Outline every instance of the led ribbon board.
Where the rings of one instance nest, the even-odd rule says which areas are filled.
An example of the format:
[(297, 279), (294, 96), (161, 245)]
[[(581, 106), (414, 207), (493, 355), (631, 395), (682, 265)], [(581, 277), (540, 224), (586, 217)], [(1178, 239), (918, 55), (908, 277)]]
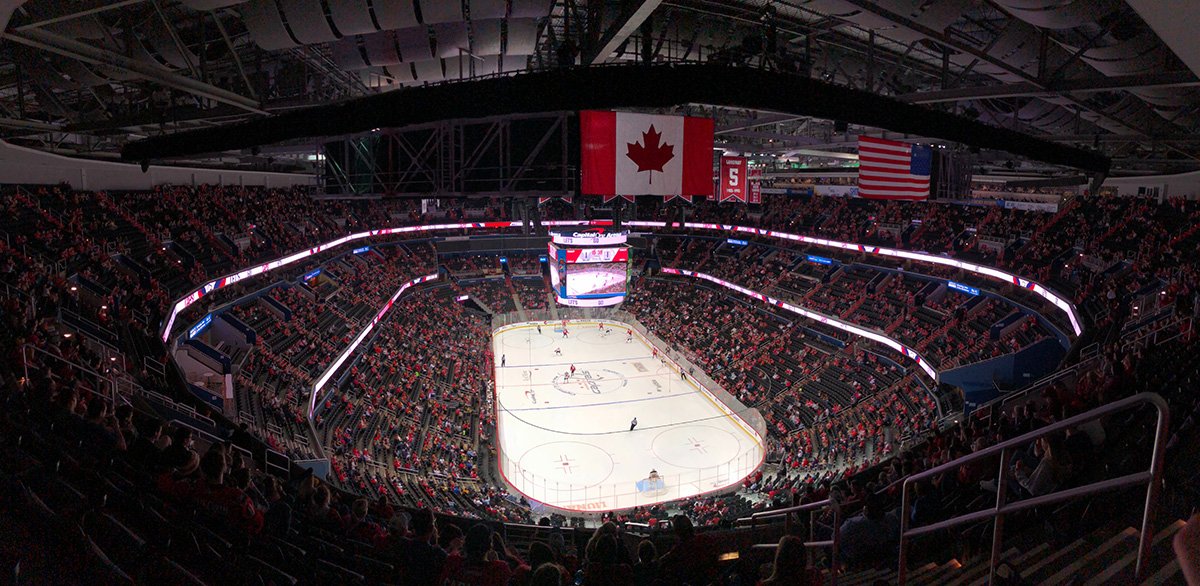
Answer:
[(934, 369), (914, 350), (892, 339), (882, 335), (819, 313), (813, 312), (720, 279), (707, 274), (686, 270), (667, 268), (662, 268), (663, 273), (692, 277), (709, 281), (763, 302), (769, 305), (782, 308), (813, 320), (850, 333), (876, 341), (889, 347), (915, 361), (920, 368), (936, 381), (939, 373)]
[[(1042, 285), (1033, 281), (990, 267), (936, 255), (879, 247), (875, 247), (798, 235), (772, 230), (741, 226), (686, 222), (684, 223), (672, 223), (670, 227), (681, 227), (689, 229), (702, 229), (754, 234), (760, 236), (798, 242), (813, 245), (881, 256), (889, 256), (954, 267), (985, 276), (1028, 290), (1050, 302), (1066, 314), (1076, 336), (1081, 335), (1083, 330), (1079, 316), (1073, 304)], [(626, 224), (635, 227), (666, 227), (667, 223), (661, 222), (631, 221)]]
[(342, 351), (330, 366), (317, 380), (313, 387), (310, 397), (310, 405), (307, 417), (311, 418), (315, 409), (317, 398), (321, 390), (337, 370), (354, 351), (358, 346), (381, 320), (399, 297), (409, 288), (416, 285), (438, 279), (437, 273), (414, 279), (402, 285), (365, 328), (359, 334), (346, 349)]
[[(1080, 336), (1083, 332), (1079, 316), (1073, 304), (1038, 283), (994, 268), (934, 255), (880, 247), (872, 247), (804, 236), (777, 231), (743, 226), (696, 223), (629, 221), (627, 226), (643, 228), (680, 228), (718, 230), (755, 235), (881, 256), (890, 256), (955, 267), (1018, 286), (1039, 295), (1066, 313), (1075, 334)], [(521, 227), (521, 221), (504, 222), (475, 222), (409, 226), (355, 233), (288, 256), (211, 281), (178, 300), (172, 308), (162, 333), (162, 341), (168, 342), (174, 322), (179, 314), (203, 296), (244, 279), (264, 273), (352, 241), (368, 237), (459, 229), (471, 230)], [(542, 225), (550, 227), (563, 226), (612, 226), (612, 220), (569, 221), (543, 221)]]

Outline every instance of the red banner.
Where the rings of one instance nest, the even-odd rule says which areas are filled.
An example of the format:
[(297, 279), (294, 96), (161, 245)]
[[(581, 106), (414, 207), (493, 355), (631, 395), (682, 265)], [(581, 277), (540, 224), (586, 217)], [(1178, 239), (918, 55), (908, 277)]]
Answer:
[(632, 203), (635, 202), (635, 196), (631, 195), (603, 195), (603, 203), (608, 203), (614, 199), (621, 198), (626, 200)]
[(722, 157), (720, 167), (720, 201), (725, 202), (734, 200), (746, 203), (748, 193), (748, 160), (744, 157)]
[(748, 203), (753, 204), (762, 204), (762, 168), (749, 169), (749, 194)]

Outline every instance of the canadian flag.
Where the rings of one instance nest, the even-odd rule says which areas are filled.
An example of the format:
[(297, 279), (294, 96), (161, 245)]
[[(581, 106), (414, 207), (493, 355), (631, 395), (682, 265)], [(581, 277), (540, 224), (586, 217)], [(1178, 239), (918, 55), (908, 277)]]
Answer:
[(693, 196), (706, 196), (713, 191), (713, 150), (714, 123), (712, 119), (596, 111), (581, 111), (581, 142), (582, 192), (586, 194), (635, 196), (640, 195), (681, 196), (689, 199)]

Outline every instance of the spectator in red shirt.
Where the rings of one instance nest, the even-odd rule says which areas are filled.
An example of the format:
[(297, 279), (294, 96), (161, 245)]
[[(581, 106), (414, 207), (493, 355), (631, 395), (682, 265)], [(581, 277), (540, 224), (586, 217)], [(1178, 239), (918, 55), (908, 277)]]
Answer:
[(507, 563), (497, 560), (489, 561), (486, 557), (492, 551), (491, 530), (487, 525), (481, 523), (473, 526), (467, 532), (463, 546), (464, 554), (455, 554), (448, 557), (439, 582), (442, 586), (506, 586), (512, 574)]
[(376, 523), (367, 519), (369, 505), (366, 499), (360, 498), (354, 502), (351, 514), (346, 523), (346, 535), (350, 538), (375, 546), (379, 546), (387, 536), (382, 528)]
[(223, 448), (218, 444), (214, 444), (200, 460), (201, 479), (177, 483), (168, 473), (160, 477), (160, 488), (168, 495), (189, 503), (208, 516), (225, 521), (231, 526), (251, 534), (256, 534), (261, 531), (263, 523), (262, 513), (257, 510), (252, 501), (242, 490), (224, 485), (224, 477), (227, 467), (226, 455)]

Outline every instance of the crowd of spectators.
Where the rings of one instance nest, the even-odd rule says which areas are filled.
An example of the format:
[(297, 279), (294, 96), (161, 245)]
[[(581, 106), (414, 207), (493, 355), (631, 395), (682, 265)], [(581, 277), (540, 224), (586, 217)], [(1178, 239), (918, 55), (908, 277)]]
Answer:
[(643, 279), (634, 287), (624, 306), (649, 330), (677, 348), (719, 384), (746, 405), (759, 408), (775, 436), (779, 449), (776, 456), (789, 471), (788, 481), (758, 486), (767, 494), (789, 489), (812, 476), (859, 469), (893, 451), (888, 437), (915, 434), (931, 428), (937, 417), (933, 398), (921, 388), (913, 375), (906, 375), (894, 361), (874, 352), (860, 352), (850, 359), (830, 345), (817, 342), (817, 331), (806, 330), (787, 316), (754, 309), (712, 290), (679, 280)]
[[(286, 190), (172, 187), (131, 194), (86, 193), (55, 186), (4, 190), (4, 337), (15, 358), (4, 367), (6, 470), (54, 469), (49, 477), (19, 476), (17, 500), (40, 513), (39, 522), (74, 523), (113, 554), (108, 563), (150, 573), (150, 558), (123, 552), (117, 526), (149, 536), (188, 534), (206, 546), (188, 552), (185, 539), (168, 539), (177, 549), (158, 556), (215, 582), (239, 583), (252, 572), (279, 571), (272, 564), (325, 577), (419, 567), (410, 539), (431, 541), (423, 509), (469, 518), (530, 521), (528, 510), (478, 477), (475, 460), (491, 415), (481, 406), (487, 365), (486, 323), (441, 294), (409, 296), (330, 397), (317, 424), (333, 452), (331, 484), (294, 479), (287, 487), (260, 472), (231, 445), (217, 441), (201, 448), (187, 425), (166, 431), (160, 419), (105, 391), (105, 377), (121, 375), (162, 391), (171, 385), (144, 371), (142, 358), (166, 358), (154, 327), (170, 301), (206, 279), (364, 227), (428, 221), (409, 204), (317, 201)], [(1055, 387), (1031, 407), (987, 420), (975, 418), (871, 469), (861, 469), (893, 453), (890, 438), (929, 429), (934, 408), (918, 380), (876, 347), (841, 353), (815, 331), (711, 290), (647, 279), (630, 295), (629, 308), (659, 336), (690, 351), (706, 371), (749, 405), (770, 406), (770, 423), (790, 471), (751, 481), (772, 498), (796, 490), (804, 500), (836, 492), (865, 509), (842, 527), (851, 536), (888, 527), (889, 503), (872, 503), (870, 493), (894, 495), (893, 480), (1139, 390), (1159, 391), (1176, 406), (1169, 458), (1194, 445), (1196, 344), (1189, 333), (1165, 347), (1106, 347), (1098, 367), (1081, 374), (1077, 384)], [(1072, 285), (1078, 300), (1117, 300), (1151, 283), (1161, 284), (1166, 300), (1190, 311), (1195, 294), (1199, 207), (1193, 202), (1077, 198), (1060, 214), (1023, 213), (1017, 231), (1033, 237), (999, 256), (996, 263), (1021, 274)], [(261, 409), (274, 409), (271, 421), (301, 421), (304, 387), (354, 331), (348, 308), (369, 306), (386, 296), (391, 285), (352, 276), (347, 267), (327, 268), (330, 274), (306, 298), (298, 285), (272, 288), (264, 294), (292, 312), (294, 325), (263, 314), (262, 300), (229, 310), (263, 329), (245, 373), (279, 378), (262, 393)], [(1135, 414), (1048, 438), (1013, 460), (1015, 499), (1082, 482), (1094, 469), (1128, 469), (1145, 445), (1144, 422)], [(896, 245), (955, 255), (962, 240), (933, 204), (883, 204), (798, 198), (758, 217), (740, 209), (699, 204), (691, 216), (849, 238), (871, 234), (874, 212), (938, 219), (948, 232), (908, 227)], [(946, 475), (917, 489), (928, 498), (913, 511), (914, 522), (928, 523), (952, 512), (948, 504), (988, 498), (993, 465)], [(705, 250), (703, 243), (659, 247), (679, 263), (708, 263), (726, 275), (732, 268), (716, 256), (788, 265), (781, 252)], [(491, 554), (530, 564), (471, 527), (468, 554), (442, 567), (451, 574), (481, 567)], [(602, 584), (626, 573), (599, 542), (584, 552), (583, 580)], [(121, 348), (121, 355), (105, 355), (59, 319), (68, 310), (97, 327), (89, 336)], [(699, 499), (687, 505), (701, 524), (709, 524), (737, 502)], [(684, 556), (702, 549), (686, 515), (672, 519)], [(433, 267), (434, 249), (427, 244), (403, 247), (409, 266)], [(851, 564), (887, 549), (888, 535), (874, 535), (883, 546), (847, 551)], [(860, 474), (847, 483), (815, 461), (855, 462), (843, 474)], [(1014, 214), (1004, 211), (963, 220), (1003, 226)], [(957, 355), (973, 359), (1001, 350), (967, 345)], [(812, 296), (851, 318), (855, 312), (829, 295)], [(389, 497), (376, 503), (343, 497), (345, 491)], [(88, 497), (97, 485), (109, 498), (100, 508)], [(648, 212), (666, 218), (682, 209), (664, 205)], [(1011, 313), (984, 305), (984, 321)], [(408, 505), (408, 530), (392, 505)], [(759, 285), (770, 273), (747, 272), (747, 281)], [(75, 551), (93, 564), (103, 563), (84, 547)], [(290, 546), (315, 552), (311, 559), (291, 554)], [(935, 336), (924, 336), (928, 344), (954, 345)], [(396, 272), (384, 276), (393, 285), (407, 275)], [(1124, 263), (1123, 271), (1105, 273), (1112, 263)], [(879, 476), (856, 486), (863, 473)]]

